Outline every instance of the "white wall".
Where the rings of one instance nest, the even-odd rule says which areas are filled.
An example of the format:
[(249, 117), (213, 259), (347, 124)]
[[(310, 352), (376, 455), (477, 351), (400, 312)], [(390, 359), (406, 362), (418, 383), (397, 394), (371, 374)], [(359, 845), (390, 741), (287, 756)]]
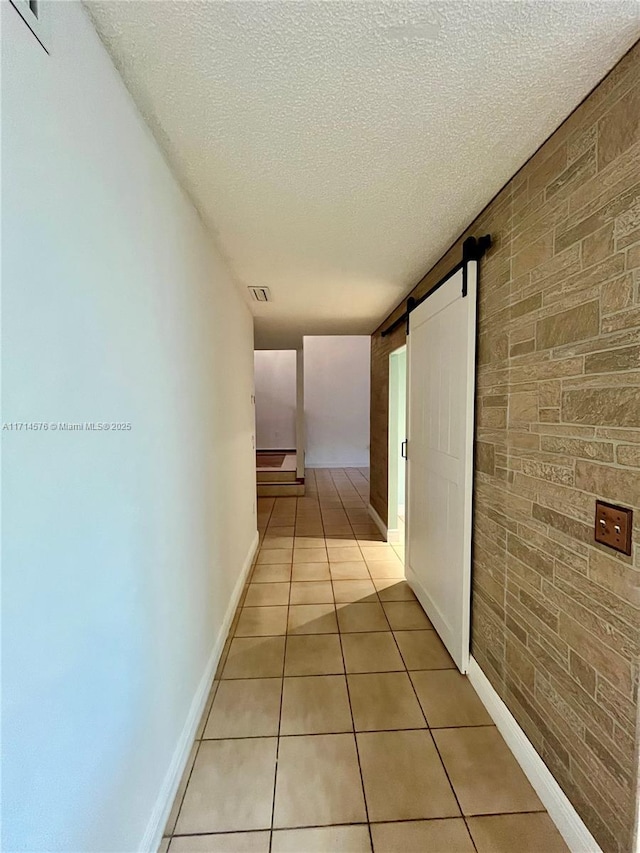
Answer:
[(256, 443), (257, 449), (296, 449), (296, 350), (291, 350), (255, 351)]
[(230, 600), (255, 536), (255, 471), (252, 449), (253, 334), (251, 317), (202, 227), (199, 217), (173, 178), (79, 3), (48, 3), (51, 18), (50, 55), (44, 53), (10, 3), (2, 3), (2, 190), (4, 422), (131, 422), (131, 431), (87, 432), (43, 431), (3, 432), (3, 849), (9, 851), (134, 851), (149, 834), (161, 792), (199, 687), (203, 687)]
[(306, 439), (306, 466), (313, 467), (369, 466), (370, 354), (370, 336), (312, 336), (304, 338), (304, 396)]

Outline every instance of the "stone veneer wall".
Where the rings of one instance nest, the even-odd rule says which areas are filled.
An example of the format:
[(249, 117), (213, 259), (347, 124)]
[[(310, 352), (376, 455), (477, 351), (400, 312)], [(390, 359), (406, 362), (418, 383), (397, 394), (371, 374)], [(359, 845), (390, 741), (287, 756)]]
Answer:
[[(640, 574), (640, 48), (637, 44), (512, 180), (412, 292), (418, 297), (460, 259), (463, 237), (490, 233), (495, 244), (480, 266), (472, 626), (472, 653), (605, 851), (631, 851), (637, 780), (636, 735)], [(379, 331), (402, 312), (403, 303), (372, 336), (371, 503), (384, 520), (387, 516), (388, 354), (406, 341), (403, 327), (384, 339)], [(594, 544), (592, 529), (596, 496), (635, 508), (634, 554), (631, 558)]]

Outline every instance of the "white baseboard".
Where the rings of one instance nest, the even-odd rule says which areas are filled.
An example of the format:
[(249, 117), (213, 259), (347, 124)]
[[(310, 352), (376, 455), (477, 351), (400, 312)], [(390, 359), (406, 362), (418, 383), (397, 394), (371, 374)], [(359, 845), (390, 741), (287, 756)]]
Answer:
[(179, 738), (144, 835), (138, 849), (143, 853), (156, 853), (161, 842), (163, 833), (179, 786), (212, 685), (213, 681), (240, 597), (253, 562), (259, 543), (259, 536), (257, 531), (241, 570), (210, 656), (193, 698), (185, 723)]
[(376, 525), (386, 540), (388, 534), (387, 527), (384, 523), (381, 518), (373, 507), (369, 503), (368, 508), (369, 514)]
[(398, 528), (392, 529), (387, 528), (387, 540), (389, 543), (396, 544), (400, 543), (401, 534)]
[(474, 658), (470, 656), (468, 672), (468, 678), (506, 742), (572, 853), (602, 853), (601, 849), (550, 771), (529, 740)]

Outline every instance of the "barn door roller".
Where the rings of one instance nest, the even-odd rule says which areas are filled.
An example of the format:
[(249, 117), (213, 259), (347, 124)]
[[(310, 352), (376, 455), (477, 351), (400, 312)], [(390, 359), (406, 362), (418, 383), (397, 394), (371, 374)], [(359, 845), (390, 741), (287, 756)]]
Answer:
[(405, 312), (389, 326), (381, 332), (382, 337), (386, 337), (406, 321), (406, 331), (409, 332), (409, 319), (411, 312), (449, 280), (454, 275), (462, 269), (462, 296), (467, 297), (467, 264), (471, 261), (480, 261), (491, 245), (491, 235), (485, 235), (479, 238), (469, 237), (464, 241), (462, 248), (462, 260), (440, 279), (429, 291), (419, 298), (408, 297)]

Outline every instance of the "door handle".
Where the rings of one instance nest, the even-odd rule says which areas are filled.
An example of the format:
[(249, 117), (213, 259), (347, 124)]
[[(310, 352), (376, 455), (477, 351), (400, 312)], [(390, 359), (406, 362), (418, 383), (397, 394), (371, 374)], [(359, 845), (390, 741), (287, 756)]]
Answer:
[(407, 459), (407, 440), (405, 440), (401, 442), (401, 455), (406, 461)]

